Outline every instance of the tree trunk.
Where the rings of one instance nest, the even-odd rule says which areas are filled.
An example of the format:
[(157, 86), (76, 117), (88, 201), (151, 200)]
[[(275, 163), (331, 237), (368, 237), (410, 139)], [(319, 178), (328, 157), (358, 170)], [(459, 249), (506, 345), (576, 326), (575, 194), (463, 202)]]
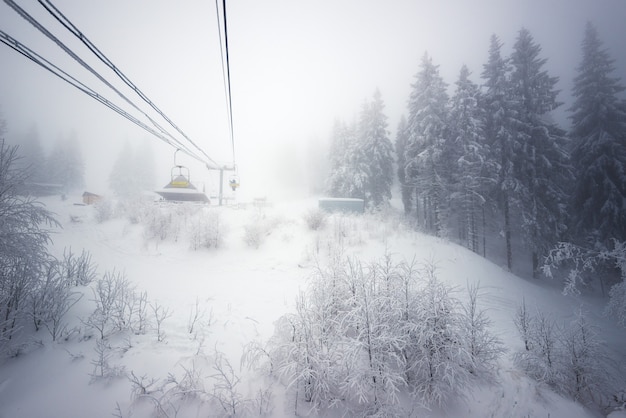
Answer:
[(504, 192), (504, 222), (506, 247), (507, 265), (509, 271), (513, 270), (512, 269), (512, 250), (511, 235), (510, 206), (509, 202), (508, 193)]

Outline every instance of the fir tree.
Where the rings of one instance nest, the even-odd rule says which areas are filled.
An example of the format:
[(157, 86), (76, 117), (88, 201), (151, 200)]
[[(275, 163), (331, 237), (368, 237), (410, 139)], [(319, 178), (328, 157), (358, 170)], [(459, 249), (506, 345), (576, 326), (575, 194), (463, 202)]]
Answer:
[(522, 233), (532, 253), (533, 275), (538, 275), (539, 257), (558, 240), (565, 228), (565, 204), (567, 197), (566, 187), (572, 180), (567, 143), (564, 132), (549, 121), (548, 114), (561, 104), (556, 100), (558, 92), (555, 88), (558, 78), (549, 76), (543, 68), (547, 60), (539, 58), (540, 46), (536, 44), (528, 30), (521, 28), (511, 58), (512, 69), (511, 78), (511, 85), (516, 104), (516, 119), (513, 126), (515, 138), (514, 173), (518, 186), (516, 192), (521, 210), (523, 226)]
[(573, 207), (575, 231), (580, 239), (585, 240), (594, 247), (610, 248), (613, 240), (626, 241), (626, 113), (624, 104), (619, 100), (618, 95), (625, 90), (619, 79), (612, 76), (614, 69), (614, 61), (603, 46), (596, 29), (592, 24), (588, 22), (582, 44), (582, 59), (577, 69), (578, 73), (574, 80), (573, 95), (575, 100), (570, 109), (572, 122), (571, 135), (573, 141), (572, 162), (576, 179), (572, 203)]
[(347, 126), (344, 122), (336, 120), (333, 128), (329, 158), (331, 166), (329, 176), (327, 182), (327, 190), (329, 195), (335, 197), (357, 197), (352, 194), (357, 192), (354, 183), (354, 177), (352, 169), (352, 154), (356, 144), (356, 139), (355, 128)]
[(379, 90), (375, 91), (372, 102), (366, 103), (363, 107), (360, 119), (358, 145), (353, 155), (355, 159), (354, 168), (365, 173), (364, 193), (368, 206), (378, 207), (388, 202), (391, 197), (391, 188), (393, 180), (393, 146), (389, 138), (387, 127), (387, 118), (383, 112), (384, 104)]
[(456, 89), (451, 101), (450, 118), (450, 132), (447, 149), (454, 163), (450, 176), (451, 185), (454, 185), (452, 197), (452, 205), (457, 208), (459, 219), (459, 234), (462, 241), (466, 243), (467, 247), (477, 253), (479, 249), (479, 237), (478, 228), (485, 203), (486, 178), (484, 174), (488, 167), (487, 150), (484, 138), (481, 110), (478, 103), (479, 93), (478, 86), (469, 79), (470, 72), (467, 67), (463, 64), (456, 85)]
[(401, 192), (401, 196), (405, 213), (407, 216), (411, 212), (413, 204), (413, 197), (414, 189), (407, 183), (406, 176), (406, 163), (405, 152), (407, 140), (407, 122), (405, 116), (402, 116), (397, 129), (395, 148), (397, 159), (397, 171)]
[(514, 147), (514, 136), (512, 132), (512, 126), (514, 119), (514, 102), (511, 96), (509, 77), (510, 65), (501, 55), (502, 44), (496, 35), (491, 36), (488, 61), (483, 67), (482, 77), (485, 81), (482, 104), (485, 117), (485, 137), (490, 149), (490, 159), (497, 167), (497, 175), (495, 192), (504, 218), (504, 232), (508, 270), (512, 269), (513, 256), (512, 247), (512, 208), (514, 193), (518, 186), (514, 173), (513, 163)]
[(434, 65), (428, 54), (424, 54), (421, 64), (421, 69), (416, 75), (416, 81), (413, 86), (409, 101), (408, 133), (405, 151), (406, 164), (405, 169), (406, 183), (415, 188), (416, 196), (416, 213), (419, 219), (420, 212), (418, 207), (421, 199), (423, 214), (423, 223), (427, 229), (442, 235), (446, 208), (446, 184), (441, 172), (441, 155), (447, 121), (447, 100), (446, 85), (440, 75), (438, 66)]

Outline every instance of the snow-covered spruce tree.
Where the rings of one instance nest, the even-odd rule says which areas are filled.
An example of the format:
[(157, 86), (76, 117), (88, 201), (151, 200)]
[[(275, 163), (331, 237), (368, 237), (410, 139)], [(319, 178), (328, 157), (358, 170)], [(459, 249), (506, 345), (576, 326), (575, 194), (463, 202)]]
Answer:
[(531, 252), (534, 278), (539, 272), (539, 260), (559, 238), (565, 230), (565, 207), (568, 196), (567, 189), (572, 181), (572, 173), (569, 163), (568, 143), (564, 132), (549, 121), (550, 113), (561, 104), (556, 100), (558, 92), (555, 88), (558, 78), (549, 76), (543, 68), (547, 60), (538, 57), (542, 49), (535, 43), (528, 29), (520, 29), (511, 58), (511, 87), (516, 103), (516, 117), (513, 127), (515, 137), (514, 172), (518, 186), (515, 191), (517, 195), (522, 217), (522, 234)]
[[(367, 170), (367, 183), (365, 189), (365, 196), (368, 206), (374, 208), (388, 203), (391, 197), (391, 188), (393, 181), (393, 146), (389, 138), (387, 118), (384, 112), (384, 103), (380, 92), (377, 88), (371, 102), (365, 104), (362, 109), (359, 122), (359, 136), (357, 156), (361, 157)], [(360, 162), (357, 166), (361, 166)]]
[(31, 291), (39, 279), (41, 270), (48, 260), (47, 245), (51, 242), (48, 227), (59, 225), (52, 214), (32, 198), (20, 194), (21, 188), (29, 174), (22, 169), (16, 168), (17, 148), (8, 146), (0, 138), (0, 303), (0, 352), (5, 350), (14, 333), (26, 318), (28, 314), (27, 302)]
[(396, 136), (395, 148), (397, 161), (397, 171), (401, 192), (401, 197), (405, 214), (408, 215), (412, 212), (413, 204), (414, 191), (411, 186), (407, 184), (406, 175), (406, 163), (405, 152), (408, 134), (406, 117), (403, 115), (399, 123)]
[(482, 99), (481, 101), (485, 119), (484, 125), (486, 142), (490, 150), (489, 158), (497, 167), (496, 185), (494, 192), (503, 215), (503, 227), (506, 249), (507, 266), (510, 271), (513, 263), (512, 240), (512, 207), (515, 201), (515, 191), (518, 187), (518, 182), (515, 176), (513, 162), (515, 137), (512, 129), (515, 105), (511, 95), (511, 89), (509, 80), (510, 64), (501, 54), (502, 43), (496, 35), (491, 35), (488, 61), (483, 67), (483, 71), (481, 75), (484, 81)]
[(571, 212), (574, 218), (574, 227), (578, 238), (592, 248), (597, 249), (611, 248), (614, 238), (618, 242), (626, 242), (626, 107), (618, 95), (625, 90), (619, 79), (613, 76), (614, 62), (600, 40), (596, 28), (588, 22), (582, 44), (582, 58), (577, 70), (573, 88), (574, 104), (570, 107), (572, 126), (570, 134), (573, 142), (572, 159), (576, 180)]
[(355, 144), (355, 133), (353, 127), (350, 127), (341, 121), (336, 120), (333, 127), (329, 156), (330, 162), (330, 170), (329, 177), (327, 181), (327, 191), (331, 197), (348, 197), (352, 188), (350, 173), (350, 156)]
[(484, 215), (486, 200), (486, 193), (489, 186), (493, 187), (493, 183), (488, 183), (493, 176), (489, 176), (489, 172), (493, 173), (495, 169), (488, 159), (488, 149), (485, 143), (481, 110), (478, 99), (480, 94), (478, 86), (469, 79), (470, 72), (465, 65), (461, 68), (454, 95), (451, 99), (449, 133), (446, 142), (446, 152), (450, 161), (454, 163), (449, 172), (451, 187), (451, 203), (458, 217), (460, 240), (472, 251), (479, 252), (481, 234), (484, 247), (485, 235)]
[(442, 171), (449, 168), (444, 165), (441, 156), (445, 132), (447, 125), (447, 107), (448, 97), (446, 91), (446, 85), (439, 73), (438, 66), (434, 65), (428, 54), (424, 54), (410, 97), (408, 107), (408, 132), (405, 150), (405, 175), (406, 183), (415, 189), (416, 216), (422, 216), (421, 221), (425, 228), (439, 235), (443, 234), (447, 207), (447, 186)]

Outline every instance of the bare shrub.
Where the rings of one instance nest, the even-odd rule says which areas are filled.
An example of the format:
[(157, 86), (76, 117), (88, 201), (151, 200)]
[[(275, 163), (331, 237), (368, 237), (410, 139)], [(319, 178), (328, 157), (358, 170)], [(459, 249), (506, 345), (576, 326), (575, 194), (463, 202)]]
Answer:
[(99, 381), (109, 381), (113, 379), (125, 376), (125, 367), (111, 364), (110, 360), (114, 352), (114, 350), (106, 340), (97, 340), (94, 349), (96, 356), (91, 362), (94, 368), (91, 374), (91, 383)]
[(151, 303), (149, 305), (153, 313), (155, 321), (155, 328), (157, 332), (157, 340), (160, 342), (164, 341), (166, 335), (165, 334), (163, 328), (163, 322), (172, 315), (172, 312), (167, 308), (161, 305), (157, 302)]
[(55, 260), (50, 260), (43, 270), (43, 277), (31, 292), (31, 304), (32, 308), (31, 312), (36, 331), (43, 325), (51, 335), (53, 342), (67, 331), (67, 325), (64, 319), (67, 313), (81, 298), (82, 294), (72, 291), (67, 281), (68, 279), (61, 274), (63, 264)]
[(125, 308), (126, 302), (125, 300), (130, 291), (130, 285), (123, 273), (114, 270), (105, 272), (104, 276), (96, 282), (94, 288), (92, 289), (96, 306), (95, 310), (86, 321), (86, 325), (98, 331), (102, 340), (115, 330), (120, 330), (120, 322), (123, 315), (120, 310)]
[(93, 264), (90, 253), (83, 249), (79, 256), (72, 252), (71, 247), (64, 249), (63, 258), (59, 264), (60, 274), (69, 285), (74, 286), (82, 286), (90, 284), (97, 276), (95, 264)]

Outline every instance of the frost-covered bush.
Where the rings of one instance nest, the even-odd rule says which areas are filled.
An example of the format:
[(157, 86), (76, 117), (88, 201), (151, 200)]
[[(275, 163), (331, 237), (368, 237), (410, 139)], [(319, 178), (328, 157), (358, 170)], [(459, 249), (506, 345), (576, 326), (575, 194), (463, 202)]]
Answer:
[(20, 168), (18, 161), (17, 147), (6, 146), (4, 139), (0, 139), (0, 340), (0, 355), (10, 352), (12, 340), (15, 334), (29, 319), (29, 300), (32, 290), (38, 286), (49, 259), (47, 247), (51, 242), (49, 227), (55, 227), (59, 225), (52, 215), (43, 205), (29, 197), (21, 195), (21, 187), (30, 175), (27, 169)]
[(100, 199), (93, 205), (94, 211), (94, 217), (97, 223), (103, 223), (113, 218), (114, 216), (114, 208), (112, 202), (108, 199)]
[(270, 216), (263, 210), (259, 210), (253, 215), (251, 219), (244, 227), (244, 242), (249, 246), (253, 248), (259, 248), (265, 240), (267, 236), (271, 235), (282, 221), (278, 218)]
[(78, 286), (90, 284), (96, 277), (96, 267), (91, 258), (91, 254), (83, 249), (79, 256), (73, 253), (71, 248), (65, 248), (62, 261), (58, 265), (60, 274), (69, 286)]
[(31, 313), (36, 331), (43, 325), (49, 332), (54, 342), (67, 331), (67, 325), (65, 321), (65, 316), (71, 308), (79, 301), (82, 296), (79, 292), (73, 291), (71, 287), (72, 279), (63, 275), (63, 263), (56, 260), (50, 260), (43, 269), (43, 277), (39, 280), (31, 291), (30, 295), (31, 307)]
[(244, 241), (248, 246), (253, 248), (258, 249), (263, 242), (265, 238), (266, 234), (262, 224), (253, 223), (244, 226)]
[(585, 403), (601, 404), (612, 392), (609, 363), (596, 329), (587, 319), (584, 311), (579, 311), (570, 325), (559, 327), (554, 319), (537, 310), (532, 316), (523, 303), (518, 310), (515, 320), (516, 326), (524, 343), (524, 348), (514, 354), (514, 361), (530, 377), (549, 386), (560, 393), (572, 396), (575, 400)]
[(467, 333), (464, 338), (466, 349), (469, 355), (471, 362), (469, 366), (470, 373), (489, 377), (494, 371), (499, 357), (505, 351), (502, 343), (495, 335), (490, 332), (491, 321), (485, 310), (478, 308), (479, 289), (479, 285), (468, 285), (468, 291), (469, 297), (468, 301), (464, 306), (464, 318), (465, 324), (464, 328)]
[(154, 207), (146, 212), (144, 220), (143, 219), (144, 229), (143, 236), (146, 241), (163, 241), (169, 236), (175, 227), (172, 213), (164, 209), (158, 207)]
[(333, 409), (348, 415), (374, 415), (395, 411), (402, 416), (400, 399), (408, 393), (417, 403), (427, 406), (443, 406), (449, 399), (459, 399), (469, 380), (483, 378), (478, 371), (490, 370), (501, 351), (499, 342), (489, 332), (488, 323), (476, 308), (465, 308), (452, 294), (453, 290), (436, 279), (434, 268), (428, 266), (419, 270), (414, 263), (395, 263), (389, 255), (376, 262), (367, 265), (354, 258), (332, 257), (327, 266), (318, 266), (308, 288), (296, 300), (296, 311), (280, 318), (267, 349), (257, 350), (257, 359), (267, 357), (273, 374), (288, 387), (296, 402), (294, 414), (298, 414), (298, 401), (305, 400), (307, 408), (322, 414)]
[(307, 212), (304, 216), (304, 218), (309, 229), (316, 231), (322, 229), (326, 224), (328, 216), (323, 210), (319, 209), (314, 209)]
[(218, 248), (223, 244), (224, 232), (225, 228), (221, 220), (220, 212), (212, 210), (201, 214), (189, 222), (189, 236), (191, 249), (196, 250), (203, 248)]

